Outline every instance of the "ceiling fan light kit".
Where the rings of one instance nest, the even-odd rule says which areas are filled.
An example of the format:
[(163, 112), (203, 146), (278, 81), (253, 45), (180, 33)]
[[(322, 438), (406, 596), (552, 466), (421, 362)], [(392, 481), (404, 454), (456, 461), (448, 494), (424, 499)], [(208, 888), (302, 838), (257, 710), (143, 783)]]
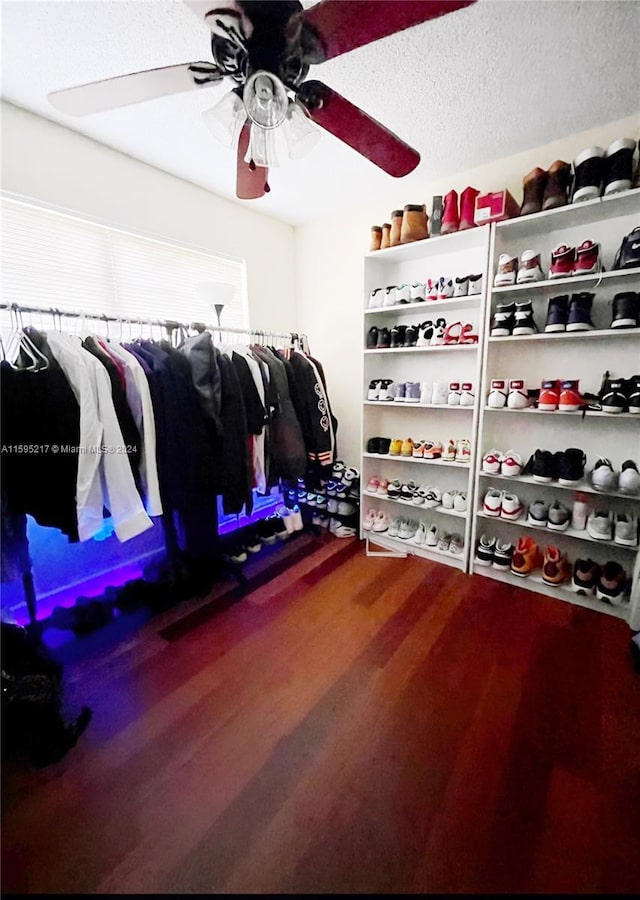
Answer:
[[(49, 93), (49, 101), (62, 112), (75, 116), (97, 113), (185, 91), (203, 89), (229, 78), (237, 86), (202, 117), (209, 129), (229, 150), (237, 145), (237, 196), (241, 199), (256, 199), (268, 192), (268, 168), (279, 163), (276, 134), (280, 130), (290, 159), (297, 159), (312, 149), (320, 137), (315, 125), (326, 130), (393, 177), (404, 177), (420, 163), (420, 154), (377, 121), (329, 87), (316, 80), (306, 80), (310, 67), (385, 37), (471, 5), (477, 0), (324, 0), (305, 10), (299, 0), (219, 0), (224, 6), (207, 9), (203, 18), (210, 31), (212, 60), (161, 67)], [(185, 1), (189, 7), (202, 16), (202, 3)]]

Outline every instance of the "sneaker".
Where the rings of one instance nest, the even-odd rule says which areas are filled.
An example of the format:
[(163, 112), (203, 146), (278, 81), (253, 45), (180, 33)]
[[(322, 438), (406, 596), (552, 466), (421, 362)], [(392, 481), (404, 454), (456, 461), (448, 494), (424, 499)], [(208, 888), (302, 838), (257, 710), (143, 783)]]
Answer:
[(515, 521), (520, 518), (524, 510), (524, 506), (516, 495), (505, 491), (502, 495), (502, 501), (500, 517), (509, 521)]
[(395, 383), (389, 379), (385, 379), (380, 382), (378, 397), (378, 401), (389, 402), (393, 402), (395, 395)]
[(640, 267), (640, 226), (636, 226), (631, 232), (624, 237), (618, 250), (614, 262), (613, 269), (618, 270)]
[(405, 402), (406, 388), (406, 383), (395, 382), (397, 383), (393, 383), (393, 402)]
[(446, 320), (443, 318), (438, 318), (434, 325), (434, 331), (430, 342), (430, 346), (441, 346), (444, 342), (444, 336), (446, 329)]
[(426, 508), (435, 508), (441, 506), (442, 502), (442, 494), (440, 490), (437, 486), (428, 486), (425, 490), (425, 504)]
[(460, 404), (461, 395), (460, 382), (449, 382), (449, 391), (447, 401), (448, 406), (459, 406)]
[(425, 442), (423, 457), (426, 459), (436, 459), (441, 458), (443, 451), (442, 442), (429, 440)]
[(432, 405), (433, 388), (433, 384), (428, 382), (420, 382), (420, 405)]
[(548, 504), (543, 501), (538, 499), (530, 504), (527, 516), (527, 523), (536, 527), (546, 527), (548, 522), (549, 507)]
[(437, 300), (438, 290), (438, 280), (427, 279), (426, 286), (425, 299), (429, 301), (433, 301)]
[(406, 348), (409, 347), (414, 347), (417, 345), (417, 341), (419, 334), (417, 325), (410, 325), (406, 327), (404, 334), (404, 341), (402, 346)]
[(493, 488), (487, 490), (483, 502), (483, 509), (485, 514), (490, 517), (499, 517), (502, 509), (502, 504), (503, 492)]
[(507, 382), (503, 379), (493, 379), (491, 382), (490, 392), (488, 396), (487, 403), (488, 407), (493, 409), (502, 408), (506, 405), (508, 396)]
[(438, 543), (438, 529), (436, 525), (432, 524), (427, 531), (426, 542), (426, 546), (436, 547)]
[(541, 384), (541, 388), (538, 400), (538, 409), (545, 411), (553, 411), (557, 409), (560, 401), (561, 385), (559, 380), (543, 380)]
[(369, 384), (367, 395), (367, 400), (372, 401), (376, 401), (379, 399), (380, 385), (380, 380), (372, 380)]
[(605, 151), (599, 147), (590, 147), (581, 152), (574, 160), (574, 181), (572, 202), (575, 203), (600, 197), (602, 181), (604, 172), (604, 161)]
[[(252, 554), (259, 553), (262, 548), (262, 543), (257, 528), (250, 527), (244, 530), (244, 545), (247, 551)], [(276, 532), (276, 537), (281, 540), (287, 539), (289, 534), (283, 518), (278, 517), (280, 521)]]
[(566, 332), (573, 332), (591, 330), (595, 327), (591, 317), (591, 310), (592, 304), (595, 294), (587, 292), (573, 293), (571, 297)]
[(416, 458), (423, 458), (425, 442), (421, 440), (417, 440), (419, 441), (414, 441), (412, 457)]
[(548, 518), (547, 527), (552, 530), (557, 531), (566, 531), (570, 524), (572, 515), (570, 510), (560, 502), (556, 500), (551, 505), (548, 510)]
[(430, 319), (416, 326), (418, 327), (418, 336), (416, 346), (430, 346), (433, 335), (433, 323)]
[(421, 392), (420, 384), (416, 382), (407, 382), (405, 386), (405, 403), (419, 403)]
[(609, 328), (632, 328), (640, 326), (640, 294), (632, 291), (618, 292), (614, 297), (612, 303), (613, 309), (612, 320)]
[(511, 559), (511, 570), (516, 576), (525, 577), (529, 575), (542, 564), (543, 558), (539, 548), (535, 540), (529, 536), (524, 536), (519, 539)]
[(502, 571), (509, 571), (511, 567), (511, 562), (514, 551), (514, 547), (512, 543), (504, 541), (498, 540), (496, 542), (492, 567)]
[(451, 535), (449, 547), (448, 551), (451, 555), (456, 556), (461, 556), (464, 551), (464, 542), (463, 537), (455, 533)]
[(587, 519), (587, 533), (595, 540), (611, 541), (613, 538), (613, 525), (614, 527), (613, 514), (607, 510), (593, 510), (589, 515)]
[(501, 469), (502, 455), (501, 451), (495, 449), (491, 449), (484, 454), (482, 461), (482, 471), (489, 474), (500, 474)]
[(455, 461), (457, 452), (457, 444), (455, 440), (449, 439), (443, 449), (442, 459), (448, 461)]
[(404, 457), (413, 457), (413, 440), (410, 438), (406, 438), (402, 443), (400, 455)]
[(367, 531), (371, 531), (378, 515), (378, 511), (374, 509), (369, 509), (367, 513), (364, 517), (362, 523), (363, 530)]
[(458, 512), (466, 512), (468, 508), (468, 504), (467, 495), (465, 491), (460, 491), (455, 494), (453, 506), (454, 510)]
[(565, 244), (559, 244), (551, 253), (551, 261), (548, 275), (549, 279), (566, 278), (572, 276), (575, 263), (576, 253), (576, 249)]
[(384, 297), (385, 293), (385, 289), (381, 288), (378, 288), (371, 291), (369, 297), (368, 309), (372, 309), (381, 308), (383, 305)]
[(356, 514), (358, 510), (357, 504), (353, 502), (346, 500), (341, 500), (338, 504), (337, 512), (338, 516), (347, 518)]
[(401, 488), (400, 495), (398, 499), (406, 503), (412, 503), (416, 493), (418, 489), (418, 485), (413, 481), (409, 481), (407, 484), (403, 484)]
[(420, 487), (415, 491), (412, 499), (412, 503), (417, 506), (422, 506), (424, 505), (430, 488)]
[(536, 282), (544, 280), (544, 275), (541, 266), (541, 253), (533, 250), (526, 250), (521, 255), (516, 279), (518, 284)]
[(579, 559), (574, 563), (572, 582), (571, 586), (573, 591), (578, 594), (585, 595), (591, 595), (595, 594), (597, 582), (600, 575), (600, 566), (589, 558), (587, 559)]
[(463, 276), (459, 278), (455, 278), (454, 285), (454, 298), (463, 297), (468, 295), (469, 283), (469, 276)]
[(369, 330), (367, 334), (366, 341), (366, 349), (374, 349), (377, 347), (378, 337), (378, 330), (377, 326), (372, 326)]
[(522, 457), (513, 450), (508, 450), (501, 458), (500, 474), (511, 477), (519, 476), (522, 472), (523, 468), (523, 464)]
[(427, 528), (425, 522), (419, 521), (417, 529), (415, 535), (413, 539), (413, 543), (417, 546), (423, 546), (426, 544), (427, 534)]
[(438, 541), (437, 548), (438, 552), (443, 553), (448, 553), (450, 548), (451, 536), (443, 532)]
[(638, 543), (638, 521), (637, 517), (626, 513), (616, 512), (614, 520), (614, 537), (615, 543), (625, 546), (637, 547)]
[(601, 457), (596, 462), (590, 476), (592, 485), (596, 490), (610, 492), (616, 490), (616, 475), (613, 469), (611, 461), (607, 458)]
[(406, 284), (402, 284), (396, 288), (396, 295), (395, 304), (406, 304), (410, 303), (411, 299), (411, 291), (410, 286)]
[(469, 296), (478, 295), (482, 293), (482, 288), (483, 278), (482, 274), (469, 275), (469, 288), (468, 292)]
[(458, 463), (467, 464), (470, 462), (471, 452), (471, 445), (469, 439), (458, 439), (456, 446), (456, 456), (455, 461)]
[(390, 331), (388, 327), (383, 327), (379, 329), (377, 345), (376, 349), (386, 349), (390, 348), (391, 336)]
[(584, 471), (586, 463), (586, 457), (584, 451), (579, 448), (569, 448), (564, 451), (557, 453), (555, 459), (555, 465), (559, 484), (566, 486), (575, 486), (579, 484), (584, 477)]
[(526, 465), (522, 473), (532, 475), (534, 481), (541, 483), (550, 483), (553, 479), (557, 477), (556, 460), (554, 456), (550, 451), (537, 449), (532, 455)]
[(395, 305), (396, 301), (396, 293), (397, 289), (396, 286), (386, 286), (383, 301), (383, 307), (390, 307)]
[(497, 272), (494, 279), (494, 287), (514, 285), (516, 282), (518, 267), (518, 260), (517, 256), (511, 256), (506, 253), (504, 253), (499, 256)]
[(623, 379), (615, 379), (605, 378), (603, 387), (600, 394), (600, 398), (603, 412), (615, 414), (621, 413), (626, 409), (627, 403), (627, 397), (625, 389), (626, 385)]
[(384, 497), (388, 497), (388, 483), (387, 479), (381, 478), (378, 486), (376, 492), (377, 495)]
[(405, 334), (407, 326), (401, 325), (396, 325), (392, 327), (390, 335), (390, 348), (395, 349), (400, 348), (404, 346)]
[(590, 240), (584, 240), (576, 249), (576, 259), (573, 270), (573, 275), (588, 275), (598, 273), (602, 270), (600, 255), (600, 245)]
[(636, 495), (640, 494), (640, 474), (637, 466), (634, 461), (629, 459), (623, 462), (621, 468), (618, 487), (620, 491), (625, 494)]
[(388, 515), (381, 511), (377, 511), (374, 521), (372, 525), (371, 532), (380, 533), (388, 531), (391, 533), (390, 527), (391, 525), (391, 521)]
[(567, 380), (561, 382), (561, 388), (558, 405), (558, 409), (563, 412), (574, 412), (579, 410), (585, 403), (584, 399), (580, 393), (578, 380)]
[(631, 414), (640, 414), (640, 375), (635, 375), (626, 380), (626, 393), (628, 412)]
[(627, 591), (628, 581), (627, 574), (619, 563), (612, 561), (608, 561), (600, 570), (596, 585), (596, 596), (599, 600), (616, 605), (623, 601)]
[(532, 335), (538, 331), (534, 318), (532, 304), (531, 300), (516, 301), (515, 321), (512, 333), (516, 336), (521, 335)]
[(475, 402), (475, 397), (473, 383), (469, 382), (461, 382), (460, 406), (465, 407), (472, 407)]
[[(276, 543), (277, 539), (272, 521), (268, 517), (259, 521), (256, 526), (257, 531), (260, 539), (263, 544), (272, 545)], [(289, 510), (289, 515), (284, 518), (285, 527), (289, 533), (293, 533), (294, 529), (293, 524), (293, 511)]]
[(442, 300), (453, 297), (454, 288), (452, 279), (448, 279), (444, 277), (441, 277), (438, 282), (437, 295), (437, 299)]
[(525, 381), (521, 379), (511, 379), (509, 382), (509, 390), (507, 402), (507, 407), (511, 409), (524, 409), (530, 407), (530, 402)]
[(545, 550), (543, 563), (542, 576), (544, 583), (553, 586), (558, 586), (563, 584), (570, 580), (571, 576), (571, 569), (567, 559), (566, 554), (562, 553), (559, 549), (553, 546), (547, 546)]
[(442, 505), (441, 503), (443, 509), (452, 510), (454, 509), (454, 502), (458, 492), (455, 490), (448, 490), (443, 492), (442, 497)]
[(401, 482), (397, 479), (388, 482), (387, 491), (387, 495), (389, 499), (400, 499), (402, 486)]
[(507, 303), (499, 303), (496, 307), (493, 317), (490, 333), (492, 337), (499, 337), (511, 335), (515, 324), (515, 301)]
[(569, 295), (565, 294), (550, 298), (548, 302), (547, 316), (546, 320), (545, 329), (545, 333), (560, 333), (566, 331), (567, 322), (569, 311)]
[(354, 527), (348, 526), (342, 523), (335, 528), (334, 535), (339, 538), (346, 538), (355, 537), (357, 533), (357, 529)]
[(410, 286), (410, 297), (412, 303), (424, 301), (426, 294), (426, 287), (424, 283), (419, 282)]
[(604, 187), (603, 196), (631, 189), (632, 184), (633, 172), (633, 160), (636, 143), (633, 139), (622, 138), (613, 142), (608, 148), (604, 158), (604, 170), (603, 179)]
[(414, 520), (409, 519), (407, 520), (402, 520), (399, 526), (399, 530), (398, 537), (403, 540), (410, 540), (414, 538), (419, 524)]
[(393, 439), (390, 446), (389, 451), (389, 456), (400, 456), (402, 452), (403, 442), (401, 439)]

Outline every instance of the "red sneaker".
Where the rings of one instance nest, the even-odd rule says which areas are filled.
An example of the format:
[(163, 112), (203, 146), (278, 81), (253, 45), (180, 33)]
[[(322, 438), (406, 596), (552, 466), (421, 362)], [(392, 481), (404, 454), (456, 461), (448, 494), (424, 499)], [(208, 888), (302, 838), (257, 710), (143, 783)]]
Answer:
[(458, 195), (455, 190), (451, 190), (444, 198), (444, 208), (441, 225), (441, 235), (457, 232), (459, 227), (460, 221), (458, 210)]
[(546, 411), (553, 411), (557, 409), (559, 404), (561, 388), (561, 384), (559, 380), (544, 380), (541, 385), (541, 389), (538, 401), (538, 409)]
[(584, 405), (584, 400), (579, 391), (579, 380), (567, 380), (561, 382), (561, 389), (558, 406), (559, 410), (564, 412), (577, 411)]
[(469, 185), (462, 193), (460, 197), (460, 215), (459, 230), (465, 230), (476, 227), (475, 218), (475, 201), (480, 192)]
[(590, 240), (586, 240), (576, 249), (576, 256), (573, 271), (573, 275), (587, 275), (600, 272), (602, 268), (600, 258), (600, 248), (599, 244)]
[(560, 243), (551, 253), (551, 263), (549, 271), (549, 279), (569, 277), (573, 274), (576, 258), (576, 249)]

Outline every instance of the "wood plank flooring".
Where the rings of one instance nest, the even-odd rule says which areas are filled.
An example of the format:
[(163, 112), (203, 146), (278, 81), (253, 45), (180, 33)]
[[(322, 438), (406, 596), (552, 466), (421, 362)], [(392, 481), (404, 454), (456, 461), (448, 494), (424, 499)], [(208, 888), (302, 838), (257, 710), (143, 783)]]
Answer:
[(237, 601), (186, 605), (151, 623), (124, 645), (69, 668), (73, 699), (93, 706), (94, 721), (77, 747), (59, 765), (40, 772), (5, 768), (2, 832), (2, 888), (7, 893), (290, 893), (637, 892), (640, 887), (640, 682), (629, 661), (630, 630), (619, 620), (419, 559), (367, 559), (359, 542), (327, 538)]

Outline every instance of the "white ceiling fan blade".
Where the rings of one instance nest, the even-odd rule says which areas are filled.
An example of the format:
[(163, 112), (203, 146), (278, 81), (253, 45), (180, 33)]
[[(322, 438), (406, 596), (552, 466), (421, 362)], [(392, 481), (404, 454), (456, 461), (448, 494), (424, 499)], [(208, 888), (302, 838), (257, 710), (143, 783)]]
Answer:
[[(222, 78), (210, 62), (194, 62), (147, 70), (78, 86), (50, 93), (48, 99), (52, 105), (62, 112), (77, 116), (84, 116), (138, 103), (165, 96), (206, 87), (220, 82)], [(203, 68), (203, 73), (192, 72), (189, 67)], [(196, 83), (194, 77), (206, 80), (201, 84)]]

